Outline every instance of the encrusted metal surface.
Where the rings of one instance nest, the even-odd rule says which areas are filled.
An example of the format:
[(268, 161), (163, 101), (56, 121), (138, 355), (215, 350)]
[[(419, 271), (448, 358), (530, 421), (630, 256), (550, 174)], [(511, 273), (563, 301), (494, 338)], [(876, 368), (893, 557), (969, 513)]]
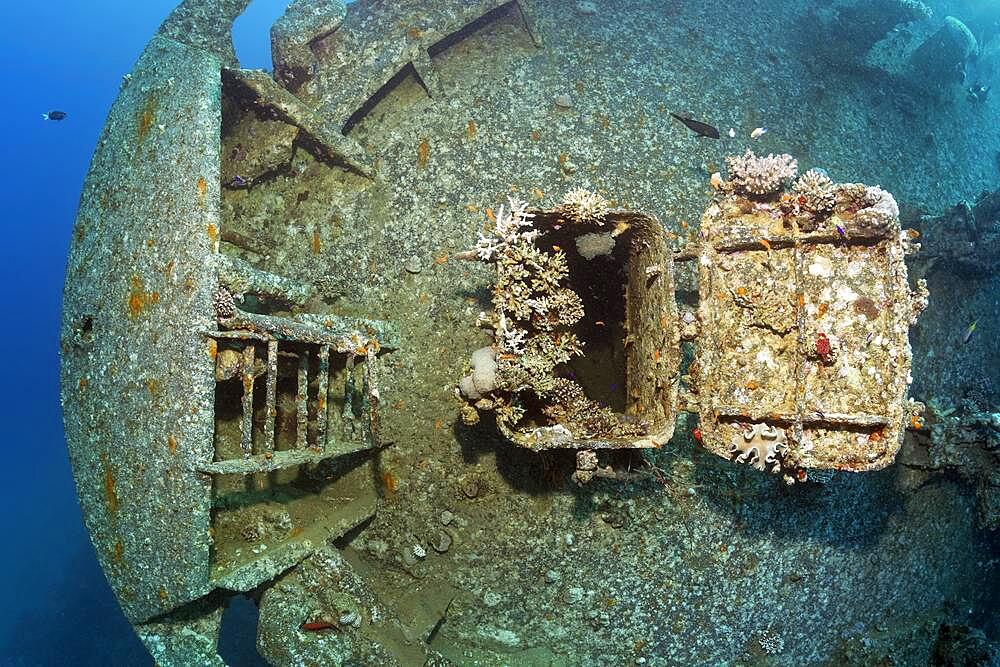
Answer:
[(220, 58), (164, 37), (155, 37), (139, 60), (110, 113), (82, 195), (64, 293), (61, 382), (67, 440), (85, 519), (99, 559), (127, 617), (139, 622), (209, 593), (209, 513), (211, 481), (194, 468), (213, 457), (214, 360), (202, 332), (214, 326), (213, 293), (217, 283), (214, 254), (219, 225)]
[[(490, 311), (492, 273), (458, 259), (509, 195), (549, 211), (572, 188), (617, 199), (607, 207), (650, 211), (682, 258), (695, 258), (710, 176), (724, 155), (744, 150), (751, 128), (771, 125), (751, 146), (792, 151), (834, 173), (877, 179), (913, 203), (970, 195), (994, 171), (988, 115), (959, 109), (953, 126), (872, 101), (887, 95), (856, 78), (852, 69), (810, 69), (808, 55), (783, 41), (802, 3), (353, 2), (342, 21), (337, 0), (298, 0), (281, 24), (292, 48), (276, 51), (275, 69), (287, 89), (236, 67), (220, 27), (243, 2), (186, 2), (166, 24), (178, 40), (200, 45), (215, 57), (158, 38), (160, 82), (179, 81), (174, 58), (212, 63), (213, 79), (181, 93), (189, 108), (216, 114), (221, 95), (221, 131), (197, 145), (199, 158), (220, 164), (199, 193), (198, 174), (187, 171), (192, 127), (182, 112), (148, 124), (174, 138), (169, 156), (143, 151), (137, 160), (109, 162), (109, 145), (134, 158), (136, 122), (147, 101), (129, 85), (113, 113), (81, 206), (80, 238), (74, 243), (63, 335), (67, 433), (89, 526), (113, 584), (127, 561), (158, 611), (161, 562), (173, 567), (176, 549), (159, 549), (160, 526), (180, 533), (174, 513), (183, 503), (161, 503), (160, 480), (215, 479), (189, 490), (212, 498), (214, 583), (227, 587), (136, 627), (160, 665), (212, 661), (220, 598), (249, 590), (262, 608), (258, 649), (273, 662), (439, 661), (436, 651), (460, 664), (825, 664), (843, 659), (848, 641), (868, 641), (871, 618), (913, 640), (878, 658), (918, 664), (929, 643), (918, 622), (939, 620), (952, 600), (975, 600), (995, 571), (973, 530), (968, 499), (950, 483), (927, 484), (929, 472), (899, 466), (858, 476), (819, 469), (885, 465), (906, 414), (892, 412), (906, 353), (890, 354), (906, 309), (900, 303), (865, 320), (822, 295), (831, 280), (878, 305), (902, 295), (896, 247), (906, 243), (845, 225), (848, 236), (771, 230), (772, 213), (744, 210), (729, 220), (746, 233), (722, 229), (704, 252), (724, 296), (698, 327), (694, 263), (676, 266), (684, 341), (710, 342), (715, 335), (737, 344), (740, 322), (787, 363), (788, 392), (771, 377), (745, 379), (737, 347), (710, 351), (733, 376), (701, 372), (722, 394), (685, 394), (679, 407), (700, 409), (708, 448), (729, 457), (735, 441), (747, 450), (787, 453), (792, 475), (809, 467), (810, 482), (791, 487), (715, 456), (703, 456), (690, 439), (700, 434), (682, 412), (672, 443), (629, 454), (620, 451), (537, 452), (512, 447), (486, 421), (473, 427), (457, 423), (455, 381), (467, 371), (468, 352), (486, 358), (496, 336), (476, 327), (477, 313)], [(132, 291), (131, 272), (116, 282), (124, 233), (134, 253), (175, 255), (172, 238), (189, 224), (207, 253), (216, 249), (254, 269), (242, 279), (227, 268), (218, 277), (232, 292), (196, 283), (197, 327), (186, 318), (151, 333), (125, 317), (106, 321), (78, 319), (82, 295), (109, 311), (133, 297), (150, 317), (166, 298), (145, 280)], [(215, 450), (176, 470), (155, 446), (167, 419), (187, 424), (216, 399)], [(670, 327), (658, 330), (657, 308), (642, 308), (642, 339), (618, 330), (608, 339), (634, 350), (638, 372), (672, 382), (676, 339)], [(185, 412), (122, 402), (124, 368), (144, 379), (168, 353)], [(138, 242), (131, 231), (175, 189), (222, 205), (214, 231), (187, 212)], [(216, 344), (217, 363), (197, 364), (194, 384), (182, 363), (186, 347), (160, 344), (192, 331)], [(724, 130), (718, 142), (694, 139), (668, 111), (691, 108)], [(598, 453), (645, 472), (575, 488), (581, 471), (599, 477)], [(885, 387), (852, 386), (857, 353), (880, 366)], [(590, 384), (606, 403), (626, 407), (626, 388), (612, 382)], [(126, 498), (145, 514), (114, 523), (107, 516), (108, 497), (125, 517)], [(81, 368), (104, 383), (97, 404), (80, 383)], [(874, 332), (891, 346), (870, 353), (854, 338)], [(133, 590), (114, 584), (131, 619), (139, 619)], [(934, 135), (949, 151), (928, 153), (912, 136)], [(929, 361), (946, 326), (921, 333)], [(130, 560), (129, 544), (144, 545), (153, 565)], [(399, 628), (414, 650), (405, 660), (394, 646)], [(928, 363), (925, 385), (940, 387), (944, 372)], [(833, 342), (828, 354), (806, 338), (821, 332)], [(115, 552), (114, 530), (126, 523), (133, 531)], [(620, 426), (639, 429), (640, 415), (621, 412)], [(314, 20), (295, 13), (326, 6), (333, 13)], [(740, 403), (739, 387), (769, 395)], [(656, 407), (655, 381), (638, 401)], [(399, 330), (381, 329), (366, 318), (399, 322)], [(872, 433), (886, 434), (884, 449), (870, 447)], [(784, 289), (759, 289), (778, 273)], [(100, 241), (87, 240), (88, 226), (100, 225)], [(816, 259), (830, 278), (809, 274)], [(720, 431), (746, 422), (728, 441)]]
[(804, 206), (787, 193), (754, 199), (737, 192), (711, 204), (702, 220), (699, 270), (701, 335), (697, 360), (702, 439), (707, 448), (723, 457), (746, 454), (763, 469), (766, 446), (753, 455), (748, 451), (757, 435), (749, 433), (755, 423), (779, 430), (770, 444), (770, 466), (861, 471), (882, 469), (894, 460), (910, 417), (905, 400), (910, 377), (909, 325), (916, 315), (903, 259), (910, 240), (893, 214), (871, 229), (848, 195), (845, 186), (836, 196), (836, 210), (818, 223), (814, 216), (789, 205)]

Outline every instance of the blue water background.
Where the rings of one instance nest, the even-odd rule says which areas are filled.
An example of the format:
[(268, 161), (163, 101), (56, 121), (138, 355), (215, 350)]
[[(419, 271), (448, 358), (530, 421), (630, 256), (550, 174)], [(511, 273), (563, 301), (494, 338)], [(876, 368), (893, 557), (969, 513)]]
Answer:
[[(151, 665), (151, 660), (123, 617), (98, 565), (82, 521), (66, 453), (58, 394), (58, 358), (60, 306), (67, 252), (81, 188), (94, 147), (122, 78), (177, 0), (121, 0), (79, 1), (41, 0), (37, 2), (5, 2), (0, 31), (0, 61), (2, 69), (4, 146), (0, 278), (11, 301), (3, 307), (2, 347), (5, 368), (1, 399), (6, 407), (0, 471), (1, 543), (0, 554), (0, 665)], [(245, 67), (270, 67), (269, 27), (284, 8), (286, 0), (255, 0), (233, 30), (238, 53)], [(66, 110), (68, 118), (61, 122), (43, 122), (41, 114), (52, 109)]]

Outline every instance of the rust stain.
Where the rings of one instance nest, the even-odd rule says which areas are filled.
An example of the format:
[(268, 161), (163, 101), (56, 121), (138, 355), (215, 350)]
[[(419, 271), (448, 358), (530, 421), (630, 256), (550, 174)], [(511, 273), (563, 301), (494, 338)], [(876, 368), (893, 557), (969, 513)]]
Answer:
[(314, 230), (312, 234), (311, 246), (312, 254), (316, 255), (320, 254), (321, 250), (321, 238), (319, 230)]
[(122, 541), (118, 540), (114, 546), (113, 552), (112, 559), (115, 564), (119, 564), (122, 562), (124, 553), (124, 546)]
[(411, 27), (407, 29), (407, 34), (410, 39), (417, 40), (421, 38), (423, 34), (422, 30), (416, 27)]
[(144, 286), (142, 280), (138, 275), (134, 275), (131, 280), (132, 287), (129, 295), (128, 302), (129, 316), (133, 319), (137, 318), (145, 309), (147, 305), (147, 296), (144, 290)]
[(477, 125), (475, 121), (470, 119), (467, 125), (467, 135), (469, 139), (473, 139), (476, 137), (478, 129)]
[(197, 181), (197, 186), (199, 203), (199, 207), (204, 208), (206, 203), (207, 189), (207, 183), (205, 177), (199, 177)]
[(158, 393), (160, 386), (159, 381), (155, 379), (148, 379), (146, 383), (148, 391), (152, 396)]
[(168, 450), (171, 455), (176, 454), (177, 448), (177, 440), (173, 434), (168, 434), (167, 440)]
[(206, 228), (206, 231), (213, 248), (213, 249), (217, 249), (219, 236), (219, 231), (215, 224), (209, 223)]
[(435, 264), (441, 265), (447, 262), (449, 257), (448, 253), (444, 253), (434, 258)]
[(167, 602), (169, 595), (165, 587), (161, 586), (157, 594), (161, 601)]
[(79, 381), (79, 391), (82, 391), (81, 392), (85, 391), (89, 383), (89, 381), (87, 377), (81, 377)]
[(427, 166), (430, 148), (429, 138), (423, 138), (420, 143), (418, 149), (418, 159), (417, 163), (418, 167), (423, 168)]
[(147, 100), (139, 114), (137, 131), (139, 143), (143, 143), (152, 127), (155, 120), (157, 101), (157, 97), (153, 94)]
[(530, 135), (531, 140), (536, 142), (540, 140), (541, 136), (540, 132), (537, 130), (533, 130)]
[(216, 340), (210, 337), (207, 341), (207, 349), (209, 357), (214, 360), (216, 358), (218, 345)]
[(119, 507), (119, 501), (116, 490), (116, 482), (113, 469), (110, 464), (106, 453), (102, 453), (101, 458), (104, 470), (104, 480), (105, 502), (109, 515), (115, 515)]
[(384, 488), (389, 495), (394, 495), (398, 488), (398, 480), (394, 474), (390, 471), (383, 471), (381, 477), (382, 483)]

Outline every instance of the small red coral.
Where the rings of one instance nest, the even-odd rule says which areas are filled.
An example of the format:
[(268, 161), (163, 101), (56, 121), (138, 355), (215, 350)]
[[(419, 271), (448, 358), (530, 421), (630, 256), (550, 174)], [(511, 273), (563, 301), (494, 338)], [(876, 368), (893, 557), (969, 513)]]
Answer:
[(815, 348), (816, 354), (824, 364), (829, 363), (832, 353), (832, 347), (830, 341), (826, 335), (822, 332), (817, 335)]

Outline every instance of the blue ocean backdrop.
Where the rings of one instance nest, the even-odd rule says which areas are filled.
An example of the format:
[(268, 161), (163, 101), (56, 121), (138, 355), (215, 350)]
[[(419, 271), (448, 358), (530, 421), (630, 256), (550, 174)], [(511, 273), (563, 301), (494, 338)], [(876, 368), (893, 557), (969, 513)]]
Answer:
[[(58, 391), (60, 301), (69, 242), (83, 181), (98, 137), (122, 79), (165, 17), (178, 4), (173, 0), (96, 0), (53, 0), (46, 2), (5, 2), (0, 55), (5, 92), (1, 115), (6, 133), (2, 184), (3, 210), (0, 274), (10, 297), (0, 337), (7, 362), (2, 398), (8, 415), (0, 478), (0, 505), (3, 509), (3, 547), (0, 551), (0, 665), (144, 665), (153, 663), (122, 614), (96, 560), (79, 508), (64, 441)], [(256, 0), (234, 26), (234, 40), (241, 62), (248, 67), (270, 68), (269, 27), (285, 8), (284, 0)], [(48, 123), (41, 115), (52, 110), (66, 111), (67, 119)]]

